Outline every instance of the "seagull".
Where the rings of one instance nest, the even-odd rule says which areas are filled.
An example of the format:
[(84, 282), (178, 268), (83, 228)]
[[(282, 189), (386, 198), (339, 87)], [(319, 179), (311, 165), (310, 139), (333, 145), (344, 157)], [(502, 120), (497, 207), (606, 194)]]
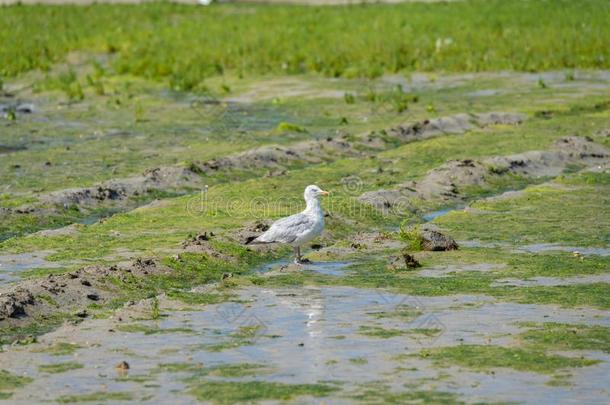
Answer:
[(320, 201), (320, 197), (329, 195), (329, 192), (323, 190), (316, 185), (310, 185), (305, 188), (304, 197), (306, 204), (305, 210), (301, 212), (279, 220), (272, 224), (268, 230), (261, 235), (249, 242), (253, 244), (274, 243), (282, 243), (292, 245), (295, 257), (294, 262), (299, 265), (307, 262), (307, 259), (302, 259), (300, 249), (303, 245), (322, 233), (324, 226), (324, 213), (321, 207)]

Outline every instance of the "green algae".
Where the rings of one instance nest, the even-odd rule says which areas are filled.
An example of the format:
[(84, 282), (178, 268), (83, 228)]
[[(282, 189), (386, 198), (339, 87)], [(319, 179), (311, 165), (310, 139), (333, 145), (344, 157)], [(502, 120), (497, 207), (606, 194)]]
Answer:
[(362, 383), (354, 392), (347, 396), (358, 403), (367, 404), (384, 404), (393, 403), (416, 404), (424, 403), (437, 404), (464, 404), (465, 402), (461, 401), (459, 396), (454, 393), (431, 390), (429, 391), (415, 388), (404, 391), (397, 392), (384, 384), (379, 382)]
[(483, 211), (484, 215), (468, 211), (454, 212), (437, 219), (437, 223), (450, 231), (457, 237), (461, 239), (502, 242), (507, 242), (512, 244), (557, 243), (579, 246), (608, 246), (610, 242), (607, 224), (599, 221), (606, 213), (610, 201), (607, 187), (600, 185), (596, 187), (588, 186), (565, 188), (544, 185), (525, 188), (522, 195), (514, 198), (477, 202), (471, 205), (474, 209)]
[(358, 333), (366, 336), (379, 338), (386, 339), (406, 334), (406, 330), (384, 328), (376, 326), (361, 325), (359, 328)]
[(600, 361), (554, 355), (549, 355), (539, 350), (494, 346), (470, 345), (455, 346), (424, 350), (417, 354), (419, 358), (431, 360), (440, 366), (456, 365), (475, 370), (487, 370), (495, 368), (509, 368), (521, 371), (551, 374), (560, 369), (585, 367), (596, 364)]
[(592, 326), (575, 324), (566, 324), (551, 322), (545, 323), (521, 323), (518, 325), (529, 328), (526, 332), (521, 333), (518, 337), (524, 344), (535, 349), (558, 350), (564, 351), (573, 350), (598, 350), (606, 353), (610, 353), (610, 328), (596, 325)]
[(231, 295), (226, 294), (208, 293), (195, 293), (187, 291), (171, 291), (167, 293), (167, 298), (178, 300), (187, 304), (195, 305), (203, 305), (216, 304), (227, 301), (231, 298)]
[(406, 305), (397, 305), (394, 310), (390, 311), (385, 311), (369, 312), (366, 314), (378, 319), (391, 318), (396, 318), (406, 323), (410, 322), (418, 317), (423, 314), (423, 312), (410, 306)]
[(30, 377), (24, 376), (18, 376), (9, 372), (5, 370), (0, 369), (0, 399), (7, 399), (12, 396), (12, 392), (16, 389), (24, 386), (28, 384), (34, 380)]
[(405, 331), (408, 333), (412, 335), (417, 335), (427, 337), (435, 337), (439, 335), (443, 332), (443, 330), (438, 328), (412, 328)]
[(145, 335), (166, 334), (180, 333), (193, 334), (197, 333), (193, 329), (187, 328), (160, 328), (162, 327), (133, 323), (135, 324), (126, 324), (117, 326), (117, 330), (121, 332), (132, 333), (141, 333)]
[(262, 364), (249, 363), (227, 364), (222, 364), (206, 367), (201, 363), (163, 363), (158, 365), (154, 372), (188, 373), (192, 375), (185, 381), (195, 381), (200, 378), (209, 376), (231, 378), (260, 375), (261, 374), (270, 372), (269, 368)]
[(55, 399), (56, 402), (61, 403), (71, 403), (94, 402), (122, 401), (129, 401), (134, 400), (134, 395), (129, 392), (98, 391), (85, 394), (68, 395), (64, 395), (59, 397)]
[(82, 348), (82, 346), (77, 344), (65, 342), (57, 342), (47, 347), (34, 349), (34, 352), (39, 352), (48, 354), (54, 356), (63, 356), (70, 355), (74, 354), (77, 350)]
[(236, 331), (232, 332), (225, 340), (218, 343), (203, 345), (206, 350), (214, 352), (218, 352), (242, 346), (246, 346), (254, 344), (256, 338), (260, 336), (260, 333), (263, 328), (263, 325), (253, 325), (249, 326), (239, 326)]
[(203, 401), (209, 401), (215, 404), (230, 404), (240, 402), (248, 402), (268, 400), (276, 400), (287, 401), (302, 396), (324, 397), (336, 392), (339, 388), (325, 384), (288, 384), (276, 382), (256, 381), (220, 381), (200, 380), (198, 379), (189, 383), (189, 388), (188, 393), (197, 399)]
[(62, 363), (43, 364), (38, 366), (38, 370), (43, 373), (47, 373), (54, 374), (63, 373), (69, 371), (80, 369), (84, 368), (84, 365), (79, 363), (73, 362), (66, 362)]

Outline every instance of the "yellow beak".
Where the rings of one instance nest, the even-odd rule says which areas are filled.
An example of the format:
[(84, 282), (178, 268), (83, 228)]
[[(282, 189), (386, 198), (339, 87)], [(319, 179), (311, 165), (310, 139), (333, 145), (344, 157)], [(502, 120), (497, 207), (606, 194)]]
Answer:
[(326, 196), (330, 195), (330, 192), (326, 191), (321, 191), (320, 194), (324, 196)]

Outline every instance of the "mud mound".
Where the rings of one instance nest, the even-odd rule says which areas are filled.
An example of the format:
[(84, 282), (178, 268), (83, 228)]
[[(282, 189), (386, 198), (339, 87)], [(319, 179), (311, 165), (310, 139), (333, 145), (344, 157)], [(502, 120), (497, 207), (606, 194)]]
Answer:
[(460, 198), (461, 188), (469, 186), (481, 186), (485, 184), (485, 178), (489, 171), (488, 167), (481, 163), (473, 160), (458, 160), (451, 161), (429, 172), (427, 176), (419, 183), (415, 182), (408, 184), (412, 189), (416, 189), (419, 197), (425, 199), (439, 198), (446, 199), (455, 199)]
[(160, 265), (152, 259), (137, 259), (131, 262), (119, 265), (109, 266), (103, 266), (99, 265), (82, 268), (73, 272), (57, 275), (50, 275), (44, 278), (20, 281), (15, 285), (4, 289), (0, 294), (0, 327), (13, 326), (19, 326), (48, 315), (59, 312), (67, 313), (81, 311), (94, 302), (105, 303), (117, 297), (118, 291), (110, 279), (128, 280), (134, 277), (143, 277), (151, 275), (167, 274), (171, 272), (170, 268)]
[(206, 255), (208, 257), (229, 262), (235, 262), (236, 258), (221, 251), (216, 247), (214, 245), (211, 241), (213, 239), (221, 240), (212, 232), (203, 232), (191, 237), (182, 243), (182, 248), (187, 252), (198, 253)]
[(390, 130), (390, 132), (405, 142), (410, 142), (447, 134), (461, 134), (476, 128), (485, 126), (502, 124), (507, 125), (516, 125), (522, 123), (527, 117), (522, 114), (506, 112), (488, 112), (490, 113), (470, 114), (457, 114), (452, 116), (436, 118), (405, 125), (401, 125)]
[(524, 114), (508, 112), (489, 112), (487, 113), (483, 113), (475, 114), (476, 121), (479, 126), (500, 125), (518, 125), (527, 119), (527, 116)]
[(509, 173), (526, 177), (553, 177), (560, 174), (570, 165), (585, 167), (607, 163), (610, 157), (610, 150), (602, 145), (596, 143), (589, 137), (570, 136), (559, 139), (554, 142), (550, 151), (533, 151), (501, 157), (495, 157), (485, 160), (486, 164), (491, 165), (498, 174)]
[(393, 190), (379, 189), (381, 190), (366, 192), (357, 199), (361, 202), (368, 204), (385, 213), (387, 213), (402, 203), (406, 202), (406, 198), (413, 195), (405, 194), (398, 190)]
[(237, 154), (194, 164), (200, 172), (210, 175), (216, 172), (234, 169), (241, 170), (267, 168), (272, 169), (284, 169), (289, 165), (296, 162), (307, 163), (319, 163), (337, 156), (359, 155), (363, 153), (353, 144), (347, 141), (347, 135), (343, 135), (337, 138), (331, 137), (325, 139), (298, 143), (289, 147), (277, 146), (270, 146), (260, 147)]
[(417, 261), (415, 257), (407, 253), (402, 253), (398, 256), (391, 259), (388, 265), (388, 269), (396, 271), (412, 269), (416, 268), (421, 267), (421, 264)]
[(242, 245), (247, 245), (248, 249), (259, 252), (266, 253), (275, 251), (279, 249), (281, 245), (277, 244), (250, 244), (250, 242), (264, 232), (269, 229), (273, 221), (263, 220), (257, 220), (241, 228), (231, 232), (228, 236), (230, 239)]
[(40, 202), (65, 206), (78, 205), (96, 205), (107, 200), (116, 201), (124, 200), (130, 197), (144, 195), (152, 191), (161, 190), (175, 190), (200, 184), (200, 176), (189, 168), (173, 167), (161, 167), (146, 171), (143, 175), (119, 180), (111, 180), (92, 187), (66, 189), (40, 196)]
[(422, 241), (422, 246), (423, 250), (430, 251), (443, 251), (454, 250), (458, 249), (458, 245), (455, 240), (451, 237), (442, 233), (439, 228), (430, 224), (426, 224), (420, 228), (420, 234)]
[[(154, 191), (184, 190), (202, 185), (201, 175), (211, 175), (218, 172), (230, 170), (251, 170), (264, 168), (269, 169), (270, 175), (283, 174), (288, 167), (298, 162), (313, 164), (334, 160), (340, 157), (357, 156), (367, 156), (395, 144), (395, 140), (375, 134), (357, 136), (341, 133), (336, 136), (298, 143), (289, 147), (279, 146), (267, 146), (255, 148), (241, 153), (199, 163), (193, 163), (187, 168), (174, 166), (162, 167), (149, 170), (139, 176), (107, 181), (91, 187), (65, 189), (41, 195), (40, 199), (41, 203), (66, 207), (75, 206), (97, 206), (103, 203), (116, 204), (133, 197), (142, 196)], [(524, 119), (524, 115), (502, 112), (492, 112), (479, 114), (460, 114), (423, 121), (394, 128), (389, 131), (401, 143), (446, 134), (460, 134), (477, 127), (498, 124), (518, 124)], [(13, 211), (19, 214), (36, 212), (38, 208), (29, 206)]]
[(610, 149), (594, 142), (588, 137), (569, 136), (559, 139), (553, 143), (550, 151), (530, 151), (513, 155), (492, 157), (482, 161), (470, 160), (451, 161), (432, 170), (420, 181), (411, 181), (398, 185), (396, 189), (390, 190), (383, 189), (362, 194), (359, 198), (360, 202), (371, 205), (385, 213), (408, 207), (410, 198), (417, 198), (425, 200), (441, 200), (449, 202), (463, 201), (468, 197), (464, 191), (469, 187), (489, 187), (491, 181), (498, 180), (503, 176), (510, 175), (528, 178), (553, 177), (558, 176), (571, 166), (575, 166), (583, 168), (604, 166), (610, 163)]

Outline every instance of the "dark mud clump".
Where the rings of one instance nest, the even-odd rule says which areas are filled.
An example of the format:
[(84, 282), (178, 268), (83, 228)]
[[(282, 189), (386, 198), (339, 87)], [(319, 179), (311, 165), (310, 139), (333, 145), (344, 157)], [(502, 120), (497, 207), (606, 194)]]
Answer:
[(29, 290), (21, 288), (17, 288), (12, 291), (0, 295), (0, 321), (1, 321), (7, 318), (18, 318), (26, 315), (26, 307), (34, 304), (34, 297)]
[(203, 254), (208, 257), (218, 259), (223, 261), (232, 262), (236, 261), (235, 257), (224, 253), (217, 248), (212, 240), (214, 239), (220, 241), (221, 239), (216, 236), (213, 232), (203, 232), (191, 237), (190, 237), (182, 243), (182, 248), (187, 252), (198, 253)]
[(383, 189), (362, 194), (358, 201), (369, 204), (382, 211), (389, 212), (398, 207), (402, 209), (409, 208), (409, 200), (413, 198), (425, 200), (439, 200), (453, 204), (466, 201), (468, 188), (474, 187), (480, 189), (487, 187), (509, 175), (528, 179), (532, 179), (558, 176), (571, 167), (586, 168), (610, 163), (610, 150), (604, 146), (596, 143), (589, 137), (570, 136), (556, 140), (549, 151), (530, 151), (513, 155), (492, 157), (479, 161), (470, 159), (450, 161), (428, 172), (424, 178), (418, 181), (411, 181), (398, 185), (395, 189), (389, 190)]
[(391, 270), (396, 270), (394, 271), (412, 269), (416, 268), (421, 267), (421, 265), (414, 256), (403, 251), (400, 255), (395, 257), (390, 260), (388, 267)]
[(457, 250), (459, 246), (453, 238), (441, 232), (439, 228), (431, 224), (424, 224), (420, 229), (421, 245), (423, 250), (430, 251), (440, 251)]
[(265, 249), (264, 246), (269, 246), (271, 245), (259, 244), (251, 244), (251, 242), (263, 233), (268, 230), (271, 225), (271, 221), (258, 220), (236, 231), (231, 235), (233, 239), (237, 240), (240, 244), (249, 246), (249, 248), (257, 250), (261, 249)]

